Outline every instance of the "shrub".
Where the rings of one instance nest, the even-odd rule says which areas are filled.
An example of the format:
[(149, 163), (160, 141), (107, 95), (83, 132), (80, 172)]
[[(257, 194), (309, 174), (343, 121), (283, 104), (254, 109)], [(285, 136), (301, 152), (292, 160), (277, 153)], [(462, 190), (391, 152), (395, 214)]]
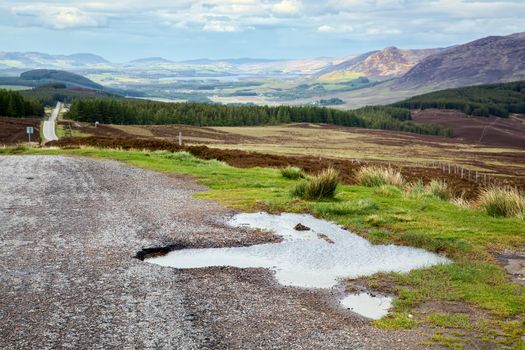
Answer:
[(305, 178), (305, 175), (302, 169), (296, 167), (290, 166), (288, 166), (288, 167), (280, 169), (280, 172), (283, 177), (296, 180), (296, 179)]
[(525, 211), (525, 195), (515, 188), (505, 188), (491, 187), (482, 191), (478, 199), (477, 204), (481, 208), (485, 209), (488, 214), (495, 217), (514, 217), (523, 218)]
[(339, 174), (334, 168), (329, 168), (320, 172), (318, 175), (301, 182), (294, 187), (291, 192), (292, 196), (301, 198), (307, 200), (317, 200), (325, 198), (333, 198), (335, 195), (337, 187), (339, 183)]
[(433, 179), (426, 187), (426, 191), (430, 194), (440, 199), (445, 201), (449, 200), (452, 196), (452, 194), (450, 188), (449, 188), (447, 183), (443, 180), (439, 180)]
[(458, 197), (456, 197), (451, 199), (450, 202), (455, 205), (461, 208), (467, 209), (471, 207), (471, 203), (462, 196)]
[(356, 175), (356, 179), (358, 183), (364, 186), (371, 187), (378, 187), (384, 185), (391, 185), (401, 187), (405, 182), (403, 177), (400, 172), (390, 167), (386, 168), (385, 167), (371, 166), (364, 166), (358, 170)]

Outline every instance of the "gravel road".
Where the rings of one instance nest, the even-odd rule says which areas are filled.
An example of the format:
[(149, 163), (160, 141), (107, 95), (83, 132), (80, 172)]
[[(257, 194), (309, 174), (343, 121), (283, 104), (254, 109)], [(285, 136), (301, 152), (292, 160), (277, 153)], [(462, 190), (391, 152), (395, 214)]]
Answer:
[(385, 332), (370, 326), (368, 321), (337, 308), (333, 293), (280, 287), (268, 270), (224, 268), (181, 270), (149, 264), (133, 257), (142, 248), (178, 243), (194, 247), (212, 247), (254, 244), (276, 239), (268, 234), (224, 227), (223, 221), (231, 212), (214, 203), (192, 198), (193, 193), (204, 189), (185, 178), (159, 174), (110, 161), (54, 156), (0, 156), (0, 270), (0, 349), (323, 349), (414, 349), (422, 339), (412, 332)]

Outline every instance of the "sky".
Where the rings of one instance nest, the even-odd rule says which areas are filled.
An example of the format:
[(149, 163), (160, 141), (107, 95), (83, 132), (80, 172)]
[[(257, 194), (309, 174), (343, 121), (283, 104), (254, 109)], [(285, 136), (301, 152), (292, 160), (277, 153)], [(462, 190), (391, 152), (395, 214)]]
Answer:
[(138, 58), (159, 56), (174, 60), (252, 57), (261, 58), (293, 58), (338, 57), (394, 46), (402, 48), (420, 48), (443, 47), (463, 43), (490, 35), (504, 35), (525, 31), (525, 0), (326, 0), (94, 0), (39, 0), (0, 0), (0, 51), (36, 51), (55, 54), (86, 52), (97, 54), (115, 62), (123, 62)]

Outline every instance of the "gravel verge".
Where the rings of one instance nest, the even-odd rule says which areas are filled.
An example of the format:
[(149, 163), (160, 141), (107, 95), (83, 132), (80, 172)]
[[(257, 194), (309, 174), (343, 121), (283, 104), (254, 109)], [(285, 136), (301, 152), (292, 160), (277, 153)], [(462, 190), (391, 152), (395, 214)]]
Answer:
[(213, 247), (255, 244), (276, 240), (271, 234), (229, 228), (222, 223), (232, 212), (214, 203), (193, 198), (193, 193), (206, 189), (185, 178), (159, 174), (110, 161), (54, 156), (0, 156), (0, 251), (3, 258), (0, 263), (0, 347), (10, 349), (226, 349), (286, 348), (291, 349), (402, 349), (419, 348), (420, 337), (414, 332), (387, 332), (376, 329), (362, 318), (337, 308), (334, 292), (279, 287), (268, 270), (252, 269), (218, 268), (183, 270), (162, 267), (135, 259), (135, 254), (143, 248), (178, 243), (193, 247)]

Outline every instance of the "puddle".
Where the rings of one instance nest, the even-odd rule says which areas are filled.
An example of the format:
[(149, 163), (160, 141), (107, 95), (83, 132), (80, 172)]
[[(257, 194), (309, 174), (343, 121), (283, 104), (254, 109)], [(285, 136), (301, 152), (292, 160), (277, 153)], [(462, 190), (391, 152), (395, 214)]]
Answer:
[(358, 293), (349, 295), (340, 301), (341, 306), (347, 309), (357, 313), (365, 317), (372, 319), (379, 319), (387, 315), (390, 308), (392, 304), (392, 298), (387, 296), (383, 296), (377, 295), (374, 296), (369, 293)]
[[(270, 230), (283, 237), (283, 241), (279, 243), (272, 243), (243, 247), (196, 249), (187, 249), (172, 251), (165, 255), (146, 259), (150, 263), (182, 269), (227, 266), (242, 268), (267, 268), (274, 271), (276, 279), (281, 285), (308, 288), (331, 288), (337, 285), (341, 279), (365, 276), (381, 272), (407, 272), (413, 269), (426, 267), (442, 263), (449, 263), (448, 259), (421, 249), (391, 245), (373, 245), (365, 239), (333, 223), (318, 219), (310, 215), (292, 214), (273, 215), (265, 213), (250, 213), (235, 215), (227, 224), (236, 227), (247, 227), (255, 229)], [(300, 223), (311, 230), (298, 231), (293, 228)], [(366, 297), (362, 297), (349, 299), (354, 303)], [(354, 305), (355, 311), (362, 308)], [(381, 305), (386, 305), (386, 298)]]

